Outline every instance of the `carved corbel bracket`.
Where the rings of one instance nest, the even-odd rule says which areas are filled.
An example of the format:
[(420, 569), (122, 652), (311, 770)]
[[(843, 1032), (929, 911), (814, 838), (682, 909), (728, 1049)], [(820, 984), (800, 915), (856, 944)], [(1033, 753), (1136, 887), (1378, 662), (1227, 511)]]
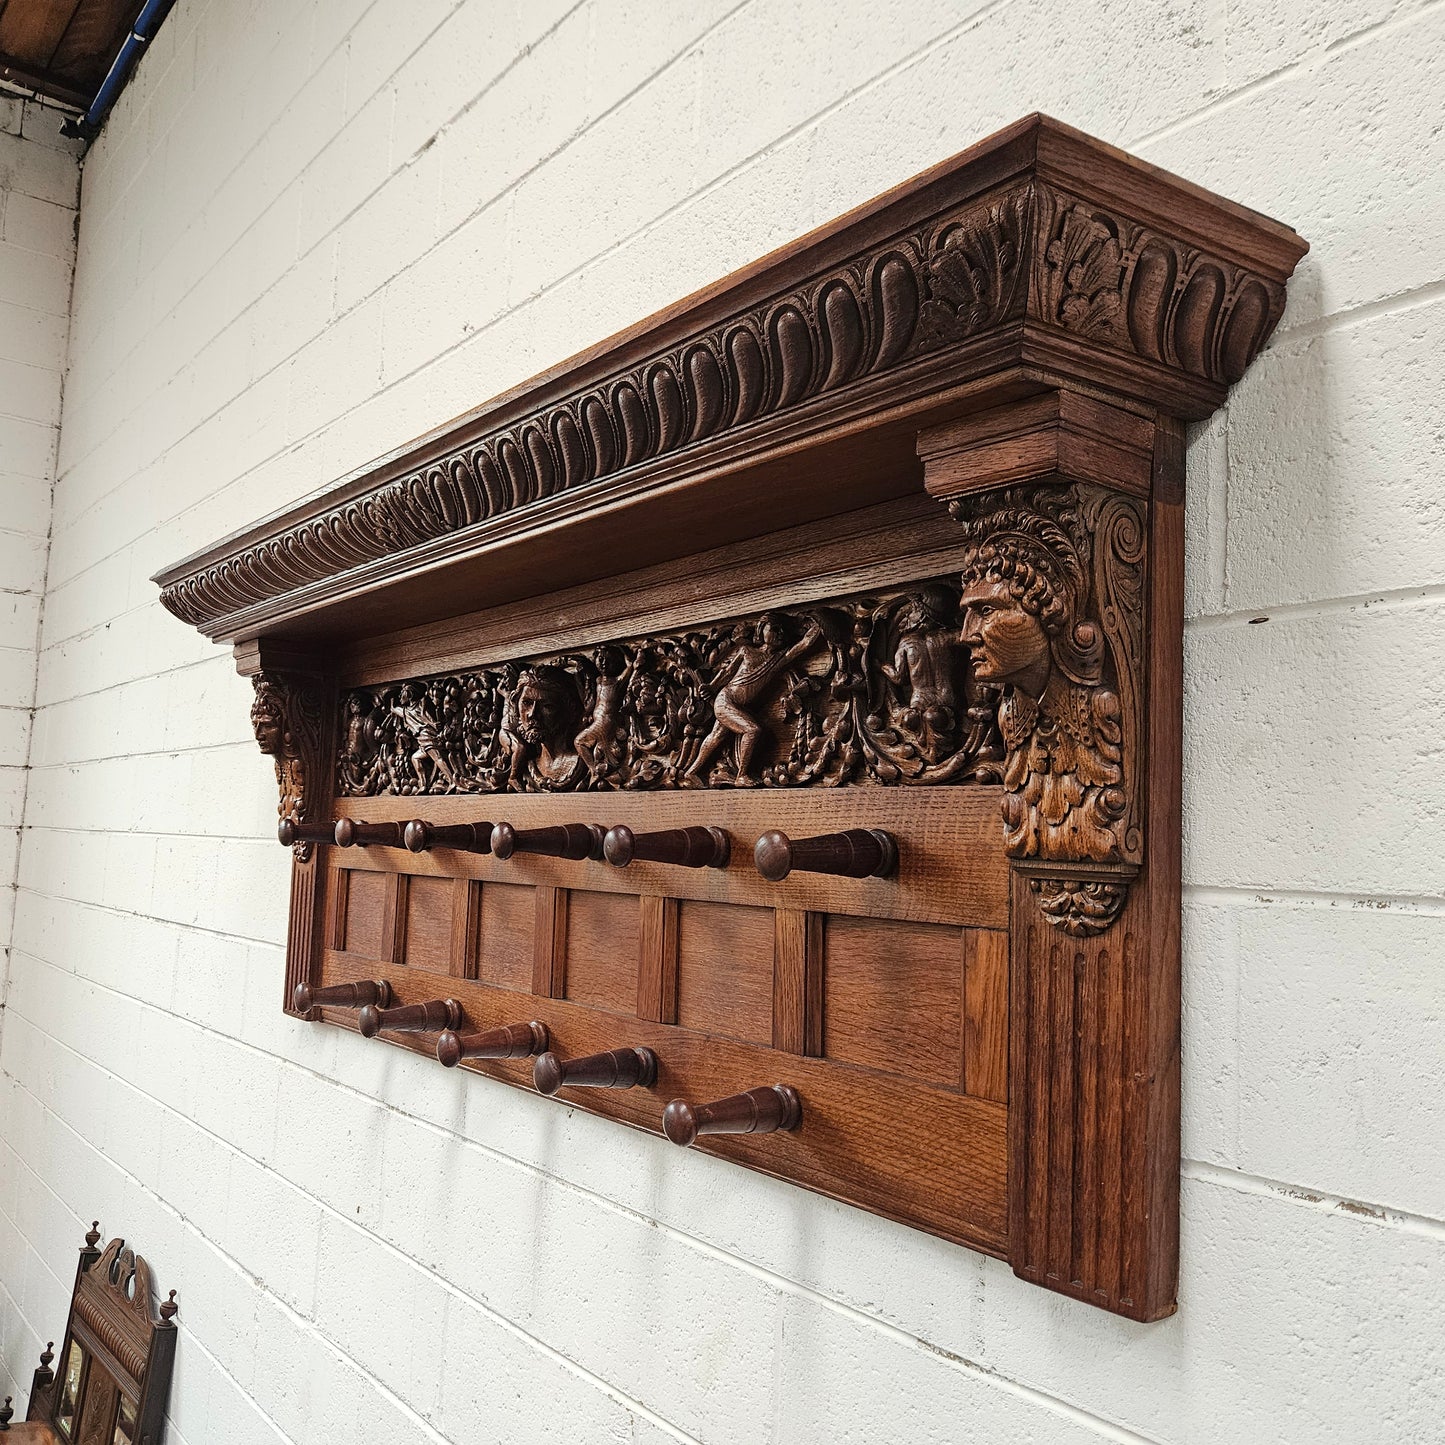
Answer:
[[(326, 730), (327, 692), (324, 678), (317, 674), (267, 670), (252, 675), (254, 696), (249, 717), (259, 750), (273, 760), (278, 790), (278, 823), (302, 824), (325, 819), (330, 793), (328, 734)], [(296, 858), (303, 862), (311, 856), (312, 843), (299, 840), (292, 845)]]
[(946, 502), (968, 541), (962, 573), (963, 642), (970, 649), (975, 680), (1000, 690), (999, 721), (1004, 744), (1002, 819), (1006, 854), (1025, 871), (1047, 921), (1075, 938), (1102, 932), (1118, 917), (1143, 857), (1144, 662), (1143, 643), (1148, 494), (1153, 473), (1154, 425), (1150, 420), (1079, 394), (1057, 391), (923, 434), (919, 443), (928, 491)]

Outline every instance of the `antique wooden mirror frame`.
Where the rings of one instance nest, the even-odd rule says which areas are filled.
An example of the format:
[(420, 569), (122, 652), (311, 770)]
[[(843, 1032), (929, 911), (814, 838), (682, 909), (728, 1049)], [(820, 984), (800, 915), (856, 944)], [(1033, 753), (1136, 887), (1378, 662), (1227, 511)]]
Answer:
[(177, 1340), (175, 1290), (158, 1305), (149, 1264), (118, 1237), (101, 1250), (98, 1223), (87, 1232), (78, 1262), (70, 1310), (62, 1340), (59, 1371), (54, 1370), (53, 1342), (48, 1344), (34, 1373), (25, 1424), (11, 1427), (10, 1401), (0, 1411), (0, 1432), (14, 1434), (18, 1440), (48, 1441), (53, 1445), (158, 1445), (162, 1437)]
[(295, 847), (285, 1006), (656, 1131), (674, 1138), (1006, 1259), (1021, 1277), (1140, 1320), (1173, 1311), (1178, 1251), (1183, 424), (1214, 412), (1272, 332), (1305, 244), (1292, 230), (1035, 115), (867, 205), (291, 508), (178, 563), (155, 578), (172, 613), (233, 648), (256, 688), (255, 733), (280, 783), (281, 838)]

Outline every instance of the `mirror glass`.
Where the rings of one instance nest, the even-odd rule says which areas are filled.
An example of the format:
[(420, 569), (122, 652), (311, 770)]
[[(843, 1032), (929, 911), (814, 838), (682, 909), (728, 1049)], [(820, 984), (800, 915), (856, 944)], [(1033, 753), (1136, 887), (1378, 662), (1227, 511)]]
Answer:
[(116, 1422), (112, 1445), (132, 1445), (135, 1438), (136, 1425), (135, 1404), (122, 1393)]
[(69, 1344), (69, 1349), (64, 1368), (55, 1419), (56, 1427), (67, 1436), (71, 1434), (80, 1393), (84, 1361), (84, 1351), (73, 1338)]

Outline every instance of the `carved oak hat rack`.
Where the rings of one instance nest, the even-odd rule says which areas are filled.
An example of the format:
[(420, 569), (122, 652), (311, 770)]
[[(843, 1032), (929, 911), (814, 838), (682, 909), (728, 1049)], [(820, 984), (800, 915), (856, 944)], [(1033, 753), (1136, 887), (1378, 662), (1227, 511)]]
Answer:
[(288, 510), (207, 548), (156, 577), (171, 612), (233, 648), (256, 693), (252, 723), (280, 783), (281, 840), (294, 848), (285, 1008), (548, 1094), (1007, 1259), (1019, 1276), (1139, 1320), (1173, 1311), (1177, 1268), (1183, 423), (1212, 413), (1270, 335), (1305, 244), (1292, 230), (1035, 115), (905, 185)]

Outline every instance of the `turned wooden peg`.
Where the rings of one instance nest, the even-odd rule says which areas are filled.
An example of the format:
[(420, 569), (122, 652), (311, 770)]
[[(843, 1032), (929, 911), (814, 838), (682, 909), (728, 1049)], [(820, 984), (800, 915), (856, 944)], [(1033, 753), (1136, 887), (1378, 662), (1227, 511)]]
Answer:
[(493, 827), (491, 835), (491, 851), (496, 858), (505, 859), (516, 853), (527, 853), (573, 860), (600, 859), (603, 855), (604, 830), (599, 824), (579, 823), (517, 830), (510, 823), (502, 822)]
[(562, 1087), (592, 1087), (625, 1089), (637, 1086), (651, 1087), (656, 1079), (658, 1063), (656, 1055), (647, 1047), (617, 1049), (567, 1060), (550, 1051), (542, 1053), (534, 1065), (534, 1082), (538, 1092), (552, 1096)]
[(383, 980), (344, 983), (316, 988), (305, 982), (299, 983), (293, 994), (293, 1005), (299, 1013), (320, 1006), (359, 1008), (372, 1004), (384, 1009), (390, 1006), (392, 996), (389, 983)]
[(428, 1032), (458, 1029), (463, 1015), (462, 1007), (455, 999), (445, 999), (394, 1008), (379, 1008), (375, 1005), (368, 1005), (362, 1009), (358, 1023), (360, 1032), (367, 1038), (373, 1037), (383, 1029), (404, 1032)]
[(609, 829), (604, 841), (604, 852), (607, 862), (623, 868), (635, 860), (657, 862), (693, 868), (707, 867), (722, 868), (727, 866), (730, 855), (729, 835), (719, 827), (701, 826), (636, 833), (623, 824)]
[(330, 843), (334, 841), (335, 832), (333, 824), (324, 822), (305, 823), (289, 818), (282, 818), (278, 824), (277, 833), (278, 839), (284, 846), (291, 846), (297, 843)]
[(491, 852), (491, 838), (493, 826), (489, 821), (474, 824), (434, 825), (420, 819), (413, 819), (406, 824), (403, 831), (403, 840), (407, 849), (415, 853), (424, 852), (436, 847), (452, 848), (485, 854)]
[(897, 844), (892, 834), (883, 830), (857, 828), (808, 838), (793, 840), (781, 831), (770, 831), (758, 839), (754, 851), (755, 864), (761, 875), (770, 882), (780, 881), (794, 871), (805, 871), (859, 878), (888, 876), (896, 872), (898, 861)]
[(337, 820), (334, 829), (333, 841), (340, 847), (379, 845), (394, 847), (403, 847), (403, 825), (395, 822), (369, 823), (349, 818)]
[(501, 1026), (487, 1031), (462, 1034), (449, 1030), (440, 1034), (436, 1049), (438, 1060), (446, 1067), (454, 1067), (464, 1059), (516, 1059), (542, 1053), (549, 1047), (549, 1031), (543, 1023), (533, 1022)]
[(802, 1119), (801, 1099), (794, 1089), (786, 1085), (759, 1087), (706, 1104), (690, 1105), (680, 1099), (670, 1102), (663, 1113), (663, 1130), (670, 1141), (684, 1147), (692, 1144), (699, 1135), (761, 1133), (797, 1129)]

